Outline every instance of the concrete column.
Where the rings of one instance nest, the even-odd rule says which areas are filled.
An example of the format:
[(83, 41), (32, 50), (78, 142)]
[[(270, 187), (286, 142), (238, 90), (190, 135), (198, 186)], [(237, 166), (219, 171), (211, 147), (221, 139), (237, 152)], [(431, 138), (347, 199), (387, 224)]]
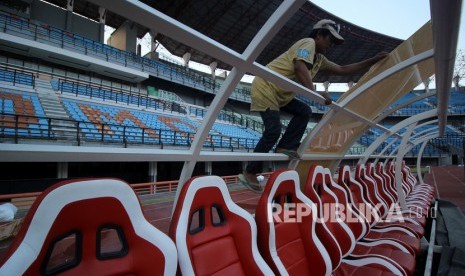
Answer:
[(211, 62), (209, 66), (210, 66), (212, 77), (213, 78), (217, 77), (216, 76), (215, 72), (216, 72), (217, 65), (218, 65), (216, 61), (212, 61), (214, 62)]
[(67, 10), (72, 12), (73, 10), (74, 0), (68, 0), (67, 3)]
[(329, 90), (330, 82), (329, 81), (325, 81), (323, 84), (324, 88), (325, 88), (325, 92), (328, 92)]
[(184, 64), (185, 68), (188, 69), (189, 69), (189, 63), (191, 58), (191, 54), (190, 52), (186, 52), (183, 56)]
[(456, 76), (453, 77), (453, 81), (456, 92), (457, 91), (459, 90), (459, 85), (460, 77), (457, 73)]
[(150, 51), (149, 53), (144, 56), (153, 60), (157, 60), (159, 59), (159, 55), (157, 51), (156, 51), (159, 45), (157, 41), (156, 42), (156, 37), (158, 34), (158, 32), (151, 30), (149, 33), (149, 34), (151, 38)]
[(208, 175), (212, 175), (212, 162), (205, 162), (205, 174)]
[(354, 86), (354, 82), (353, 81), (349, 81), (351, 82), (348, 82), (348, 88), (350, 89)]
[(65, 30), (69, 32), (73, 32), (73, 10), (74, 0), (68, 0), (67, 4), (66, 21)]
[(106, 15), (107, 11), (105, 8), (101, 7), (100, 6), (98, 10), (99, 14), (99, 41), (102, 43), (104, 43), (104, 36), (106, 19)]
[(68, 178), (68, 162), (58, 162), (57, 165), (57, 178), (60, 179), (64, 179)]
[(151, 46), (150, 44), (151, 48), (150, 51), (152, 52), (156, 51), (156, 50), (158, 47), (158, 42), (156, 41), (156, 37), (158, 34), (158, 32), (151, 30), (149, 33), (151, 37)]
[(157, 180), (157, 162), (149, 162), (149, 172), (148, 170), (149, 180), (151, 182), (156, 182)]
[(427, 78), (427, 79), (423, 81), (423, 83), (425, 87), (425, 93), (428, 93), (429, 91), (429, 85), (431, 81), (431, 78)]
[(108, 40), (108, 44), (121, 50), (127, 51), (129, 52), (136, 53), (137, 41), (137, 24), (130, 21), (125, 21), (119, 28), (113, 32), (112, 36)]

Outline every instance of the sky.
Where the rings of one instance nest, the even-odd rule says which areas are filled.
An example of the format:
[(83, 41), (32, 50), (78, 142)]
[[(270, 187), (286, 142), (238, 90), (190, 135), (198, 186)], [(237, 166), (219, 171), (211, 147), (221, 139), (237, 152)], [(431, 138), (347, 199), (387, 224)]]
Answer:
[[(431, 19), (430, 8), (430, 0), (311, 0), (311, 2), (337, 17), (356, 25), (379, 33), (401, 39), (407, 39), (429, 20)], [(457, 50), (465, 51), (465, 9), (462, 4), (461, 18), (457, 48)], [(463, 85), (464, 79), (459, 83)], [(338, 84), (332, 84), (333, 88)], [(343, 88), (335, 90), (340, 91)], [(419, 89), (423, 89), (420, 85)], [(400, 20), (403, 24), (399, 23)]]
[[(315, 4), (338, 17), (361, 27), (390, 36), (402, 39), (406, 39), (427, 22), (431, 18), (429, 0), (310, 0)], [(457, 49), (465, 49), (465, 18), (464, 9), (462, 4), (461, 20), (458, 44)], [(400, 20), (404, 24), (399, 24)]]

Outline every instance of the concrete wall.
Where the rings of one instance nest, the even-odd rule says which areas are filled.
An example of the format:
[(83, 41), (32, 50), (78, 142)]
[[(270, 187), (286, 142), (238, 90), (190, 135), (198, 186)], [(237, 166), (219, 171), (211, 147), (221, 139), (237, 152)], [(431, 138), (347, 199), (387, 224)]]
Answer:
[(123, 50), (130, 52), (136, 53), (137, 47), (137, 25), (129, 21), (125, 21), (119, 28), (115, 30), (107, 40), (107, 44), (117, 48)]
[(103, 43), (104, 28), (103, 24), (91, 20), (75, 14), (71, 12), (44, 2), (35, 0), (31, 5), (31, 18), (43, 23), (83, 36), (92, 40), (98, 41)]

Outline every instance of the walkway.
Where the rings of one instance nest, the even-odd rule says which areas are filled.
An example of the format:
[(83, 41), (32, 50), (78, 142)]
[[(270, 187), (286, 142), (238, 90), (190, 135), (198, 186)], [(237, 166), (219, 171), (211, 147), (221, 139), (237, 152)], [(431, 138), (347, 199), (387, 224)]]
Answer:
[(432, 167), (431, 173), (426, 175), (424, 181), (426, 183), (434, 186), (437, 192), (437, 196), (439, 199), (449, 201), (456, 205), (460, 208), (463, 213), (465, 213), (465, 168), (462, 166), (442, 166), (440, 167)]

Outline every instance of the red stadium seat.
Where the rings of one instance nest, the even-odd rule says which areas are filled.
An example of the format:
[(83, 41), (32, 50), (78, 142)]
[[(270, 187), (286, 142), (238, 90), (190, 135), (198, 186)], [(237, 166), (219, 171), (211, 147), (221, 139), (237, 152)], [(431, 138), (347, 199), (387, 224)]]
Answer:
[[(341, 248), (342, 258), (342, 264), (350, 264), (354, 257), (364, 259), (369, 259), (375, 257), (379, 257), (393, 265), (401, 267), (402, 273), (408, 275), (412, 275), (415, 267), (415, 258), (408, 248), (402, 244), (392, 240), (358, 242), (351, 228), (346, 222), (352, 221), (352, 225), (357, 224), (355, 214), (341, 214), (343, 210), (349, 210), (346, 206), (339, 206), (338, 197), (332, 190), (338, 185), (332, 181), (332, 177), (330, 171), (318, 165), (312, 165), (309, 170), (308, 178), (305, 185), (304, 192), (312, 201), (317, 202), (318, 213), (320, 221), (326, 225), (330, 233), (334, 236)], [(342, 273), (338, 269), (334, 273), (345, 275), (350, 271), (357, 268), (353, 267), (351, 269), (345, 268)], [(389, 270), (386, 266), (380, 271)], [(343, 196), (339, 195), (343, 201)], [(343, 192), (342, 188), (338, 191)]]
[(425, 199), (429, 200), (431, 203), (434, 197), (434, 189), (431, 185), (425, 184), (419, 184), (416, 178), (411, 172), (410, 168), (405, 164), (405, 160), (402, 163), (402, 173), (404, 181), (404, 182), (408, 184), (410, 188), (410, 193), (408, 194), (412, 196), (416, 194), (418, 195), (422, 194), (423, 195)]
[(257, 228), (252, 215), (234, 203), (223, 179), (217, 176), (204, 176), (190, 179), (182, 188), (175, 208), (170, 226), (169, 234), (175, 242), (178, 250), (180, 271), (185, 275), (272, 275), (271, 270), (260, 254), (257, 245)]
[(349, 195), (349, 199), (354, 207), (355, 210), (364, 210), (363, 217), (365, 219), (367, 228), (367, 233), (365, 233), (364, 239), (371, 239), (375, 240), (384, 238), (398, 240), (409, 246), (417, 255), (420, 251), (421, 247), (420, 238), (418, 238), (414, 232), (402, 226), (394, 224), (392, 225), (386, 225), (382, 227), (376, 227), (377, 221), (374, 212), (371, 212), (371, 204), (363, 197), (363, 186), (353, 178), (350, 171), (350, 167), (346, 165), (340, 167), (338, 178), (338, 182), (341, 187), (346, 187)]
[[(406, 174), (405, 176), (405, 171), (402, 171), (402, 186), (405, 193), (405, 197), (408, 208), (413, 211), (423, 216), (427, 215), (433, 199), (433, 192), (432, 187), (429, 193), (421, 190), (417, 190), (412, 186), (405, 180)], [(395, 163), (391, 161), (387, 163), (386, 172), (389, 177), (390, 177), (391, 181), (391, 185), (395, 188), (396, 184), (395, 175)], [(424, 186), (431, 186), (427, 185), (421, 185)]]
[(377, 223), (376, 226), (392, 225), (397, 224), (407, 228), (414, 232), (420, 238), (424, 236), (424, 227), (417, 222), (411, 219), (407, 218), (403, 218), (404, 221), (398, 221), (400, 222), (392, 221), (384, 221), (389, 215), (390, 208), (383, 199), (380, 195), (377, 188), (376, 183), (373, 179), (366, 174), (366, 167), (362, 164), (358, 164), (355, 169), (355, 180), (361, 184), (363, 188), (363, 192), (365, 197), (372, 206), (376, 206), (375, 210), (378, 211), (380, 218)]
[[(371, 163), (367, 163), (366, 168), (366, 172), (367, 176), (371, 178), (376, 184), (376, 189), (379, 195), (382, 199), (386, 205), (388, 209), (394, 206), (400, 207), (398, 205), (394, 205), (398, 203), (397, 202), (394, 195), (389, 193), (387, 186), (387, 182), (386, 184), (387, 179), (385, 179), (381, 173), (381, 165)], [(399, 216), (399, 220), (400, 219), (406, 220), (415, 224), (422, 225), (420, 226), (425, 227), (426, 223), (426, 218), (423, 216), (418, 216), (418, 214), (410, 211), (411, 210), (403, 210), (401, 213), (399, 208), (399, 212), (403, 216)], [(375, 169), (379, 167), (379, 170)]]
[[(390, 239), (365, 240), (366, 227), (362, 212), (356, 210), (355, 206), (349, 204), (348, 195), (347, 191), (333, 180), (332, 175), (329, 169), (325, 168), (324, 171), (325, 176), (324, 181), (314, 183), (315, 188), (319, 191), (319, 195), (322, 203), (328, 205), (329, 209), (323, 209), (327, 218), (337, 221), (337, 224), (347, 226), (339, 231), (349, 231), (354, 236), (351, 243), (354, 247), (349, 254), (358, 256), (365, 255), (370, 255), (375, 254), (384, 256), (389, 258), (402, 266), (409, 275), (413, 275), (415, 268), (415, 252), (406, 244), (398, 240)], [(332, 223), (330, 220), (326, 223)]]
[[(258, 240), (260, 251), (267, 262), (269, 263), (276, 275), (327, 275), (331, 274), (332, 269), (331, 257), (321, 241), (318, 239), (315, 228), (316, 222), (312, 218), (312, 202), (301, 193), (299, 186), (299, 175), (293, 170), (282, 169), (277, 171), (271, 175), (264, 190), (257, 206), (255, 217), (258, 228)], [(340, 261), (340, 250), (334, 240), (333, 242), (333, 252), (338, 252), (334, 260), (338, 265)], [(305, 217), (298, 217), (295, 212), (292, 217), (286, 217), (284, 210), (291, 212), (301, 211), (305, 212)]]
[[(270, 177), (257, 206), (256, 218), (259, 231), (259, 247), (264, 257), (270, 264), (276, 274), (281, 275), (382, 275), (406, 275), (405, 271), (397, 264), (384, 256), (351, 256), (351, 259), (341, 259), (341, 251), (339, 241), (325, 228), (325, 224), (317, 220), (317, 204), (315, 204), (300, 191), (300, 181), (296, 171), (285, 169), (274, 172)], [(316, 231), (319, 225), (320, 229), (325, 231)], [(327, 241), (331, 241), (328, 245)]]
[(61, 182), (45, 190), (37, 199), (29, 211), (21, 229), (8, 251), (0, 269), (0, 275), (54, 275), (58, 273), (68, 275), (85, 275), (90, 273), (96, 275), (174, 275), (177, 267), (177, 254), (175, 246), (171, 239), (148, 222), (144, 216), (138, 198), (130, 186), (120, 180), (112, 179), (91, 179), (89, 180), (77, 180)]

